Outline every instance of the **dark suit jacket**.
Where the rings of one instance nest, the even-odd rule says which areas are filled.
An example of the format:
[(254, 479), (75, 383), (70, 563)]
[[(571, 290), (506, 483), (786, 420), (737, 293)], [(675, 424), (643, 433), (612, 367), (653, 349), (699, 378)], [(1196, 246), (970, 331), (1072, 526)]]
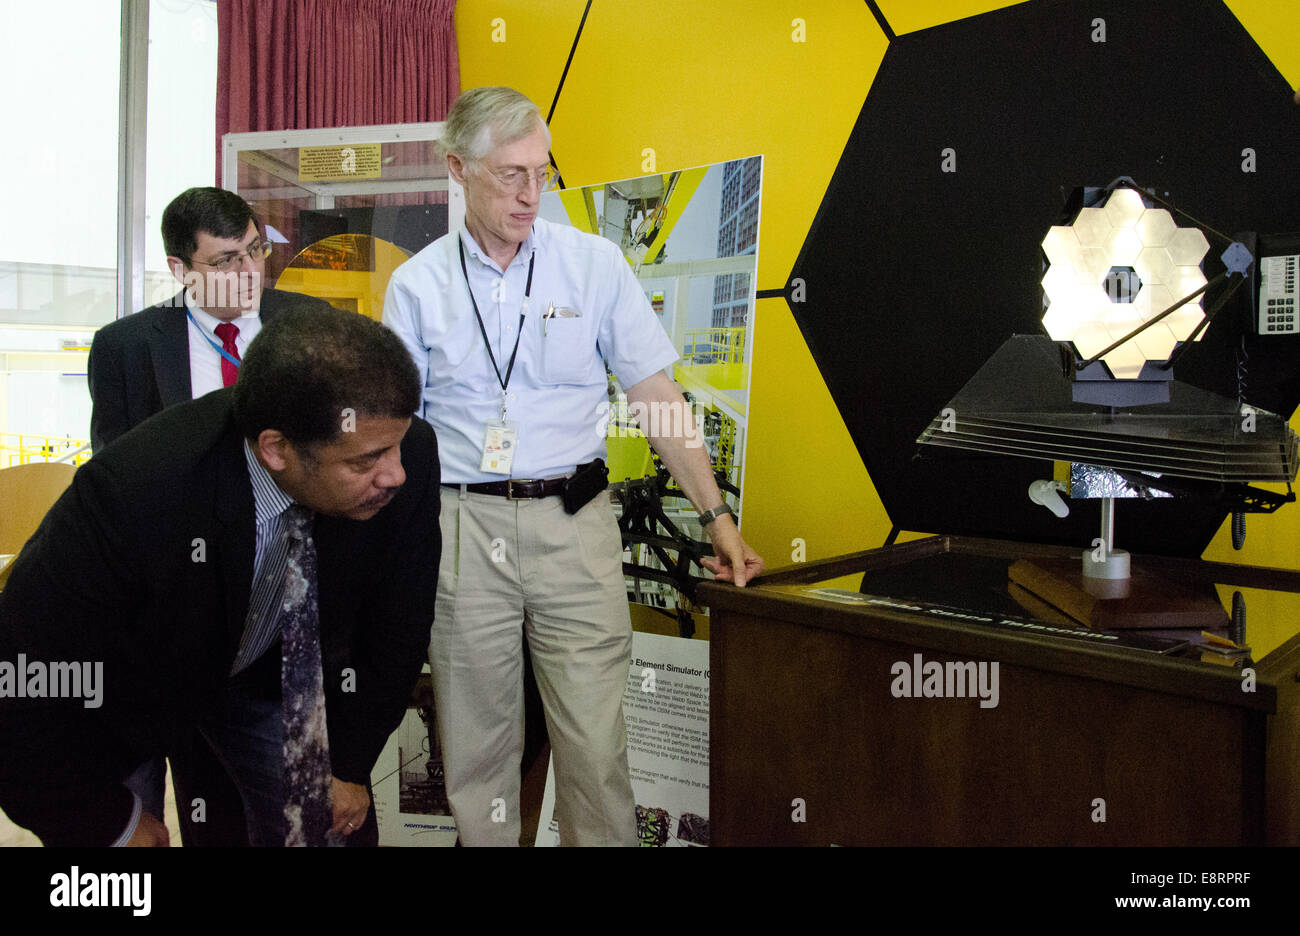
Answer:
[[(250, 597), (255, 545), (253, 498), (240, 436), (231, 417), (232, 390), (226, 389), (172, 407), (136, 428), (84, 465), (19, 556), (0, 600), (0, 661), (103, 662), (102, 707), (85, 708), (82, 700), (0, 699), (0, 808), (49, 844), (108, 844), (125, 829), (133, 799), (120, 782), (140, 761), (160, 755), (205, 712), (224, 684), (242, 631)], [(407, 482), (392, 502), (367, 522), (317, 516), (314, 535), (317, 551), (322, 654), (332, 772), (342, 780), (364, 784), (385, 741), (402, 716), (427, 649), (440, 550), (437, 443), (427, 422), (415, 418), (401, 446)]]
[[(192, 399), (187, 321), (182, 292), (171, 299), (99, 328), (94, 338), (88, 360), (88, 384), (92, 400), (91, 443), (96, 452), (139, 423), (167, 407)], [(268, 288), (263, 290), (259, 312), (263, 324), (269, 321), (282, 309), (326, 303), (313, 297)]]

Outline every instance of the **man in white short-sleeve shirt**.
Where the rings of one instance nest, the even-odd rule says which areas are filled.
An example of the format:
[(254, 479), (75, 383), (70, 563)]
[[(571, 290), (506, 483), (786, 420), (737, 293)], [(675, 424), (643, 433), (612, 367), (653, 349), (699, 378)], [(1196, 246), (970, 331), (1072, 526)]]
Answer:
[[(523, 745), (523, 628), (546, 715), (556, 772), (556, 818), (565, 844), (636, 844), (635, 807), (628, 775), (622, 697), (630, 663), (631, 629), (622, 570), (622, 543), (599, 469), (586, 466), (605, 455), (606, 363), (625, 389), (633, 412), (674, 405), (691, 419), (679, 389), (666, 372), (678, 356), (619, 249), (608, 240), (537, 218), (540, 194), (550, 186), (549, 133), (534, 103), (507, 87), (465, 91), (449, 113), (442, 143), (450, 173), (465, 190), (465, 231), (443, 236), (395, 271), (388, 288), (383, 319), (406, 343), (423, 380), (422, 416), (436, 429), (442, 462), (442, 558), (430, 656), (448, 797), (464, 845), (519, 843), (519, 771)], [(663, 433), (648, 438), (703, 520), (717, 557), (704, 562), (718, 577), (741, 585), (763, 570), (763, 560), (743, 541), (718, 488), (699, 436), (677, 420), (656, 420)]]

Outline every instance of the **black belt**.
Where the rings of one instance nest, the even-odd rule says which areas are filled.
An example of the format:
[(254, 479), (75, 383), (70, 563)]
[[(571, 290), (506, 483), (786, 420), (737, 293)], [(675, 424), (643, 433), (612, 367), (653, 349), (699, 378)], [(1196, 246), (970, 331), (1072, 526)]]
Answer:
[[(531, 499), (561, 494), (567, 478), (561, 477), (544, 480), (522, 480), (512, 479), (496, 482), (489, 482), (463, 485), (466, 490), (473, 493), (502, 496), (512, 500)], [(449, 484), (444, 486), (460, 489), (462, 485)]]

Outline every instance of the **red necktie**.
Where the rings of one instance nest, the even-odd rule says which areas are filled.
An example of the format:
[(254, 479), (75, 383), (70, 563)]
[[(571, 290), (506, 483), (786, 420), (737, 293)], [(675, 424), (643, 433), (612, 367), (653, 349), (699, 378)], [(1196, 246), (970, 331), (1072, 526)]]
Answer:
[[(224, 322), (216, 326), (215, 331), (216, 335), (222, 339), (223, 349), (235, 359), (240, 361), (240, 355), (236, 345), (236, 339), (239, 333), (238, 327), (228, 322)], [(235, 383), (238, 376), (239, 367), (228, 360), (223, 355), (221, 363), (223, 386), (229, 387)]]

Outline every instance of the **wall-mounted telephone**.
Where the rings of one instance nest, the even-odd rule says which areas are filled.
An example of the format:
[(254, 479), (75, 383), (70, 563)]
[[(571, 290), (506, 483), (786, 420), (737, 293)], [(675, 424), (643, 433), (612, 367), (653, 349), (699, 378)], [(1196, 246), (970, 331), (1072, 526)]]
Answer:
[(1300, 284), (1297, 279), (1300, 272), (1300, 234), (1259, 236), (1256, 265), (1258, 288), (1254, 293), (1253, 318), (1254, 332), (1260, 335), (1300, 335)]

